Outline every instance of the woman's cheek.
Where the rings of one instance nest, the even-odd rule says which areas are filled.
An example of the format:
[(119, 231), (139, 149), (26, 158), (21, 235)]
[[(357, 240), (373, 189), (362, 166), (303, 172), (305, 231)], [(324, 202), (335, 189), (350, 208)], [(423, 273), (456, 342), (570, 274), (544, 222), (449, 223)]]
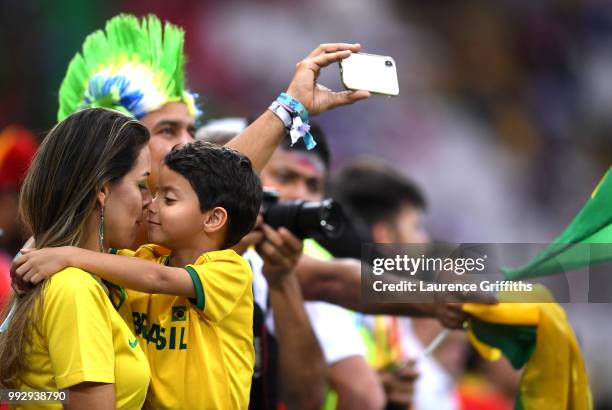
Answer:
[(133, 193), (134, 213), (136, 216), (138, 220), (142, 214), (143, 204), (143, 196), (140, 189), (138, 189)]

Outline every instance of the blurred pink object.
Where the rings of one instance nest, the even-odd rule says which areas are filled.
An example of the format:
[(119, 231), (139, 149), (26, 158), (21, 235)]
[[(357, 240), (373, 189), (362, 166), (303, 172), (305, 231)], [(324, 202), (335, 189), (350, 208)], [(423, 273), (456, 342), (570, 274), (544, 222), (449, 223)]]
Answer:
[(0, 252), (0, 311), (2, 311), (9, 299), (11, 292), (10, 270), (10, 266), (12, 261), (9, 256), (4, 253), (5, 252)]

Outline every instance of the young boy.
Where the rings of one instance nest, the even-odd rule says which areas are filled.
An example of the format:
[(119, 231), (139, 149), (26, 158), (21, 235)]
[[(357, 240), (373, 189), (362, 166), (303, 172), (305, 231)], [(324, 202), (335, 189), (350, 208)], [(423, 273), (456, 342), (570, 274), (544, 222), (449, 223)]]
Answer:
[[(247, 409), (254, 362), (252, 326), (253, 312), (252, 274), (248, 263), (232, 250), (228, 249), (253, 228), (261, 203), (261, 185), (247, 158), (235, 151), (201, 142), (195, 142), (173, 150), (167, 155), (160, 170), (157, 195), (149, 209), (149, 239), (157, 245), (144, 245), (136, 251), (112, 251), (121, 255), (137, 256), (133, 258), (103, 254), (72, 247), (26, 252), (26, 259), (38, 253), (52, 264), (79, 267), (104, 279), (108, 286), (119, 292), (118, 307), (122, 315), (132, 315), (135, 333), (149, 361), (152, 377), (146, 407), (156, 409)], [(126, 290), (128, 294), (109, 282), (140, 291)], [(26, 280), (33, 274), (29, 272), (22, 277)], [(47, 271), (59, 271), (54, 266)], [(136, 346), (136, 339), (129, 344)]]

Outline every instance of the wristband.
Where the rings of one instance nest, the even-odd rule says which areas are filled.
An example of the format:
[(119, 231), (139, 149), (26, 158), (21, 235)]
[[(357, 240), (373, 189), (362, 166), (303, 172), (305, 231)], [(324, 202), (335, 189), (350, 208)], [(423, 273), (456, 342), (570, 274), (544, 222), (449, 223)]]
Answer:
[(285, 93), (281, 93), (277, 99), (269, 108), (273, 112), (279, 117), (289, 132), (293, 146), (300, 138), (303, 138), (307, 149), (311, 150), (317, 145), (312, 135), (309, 131), (310, 127), (308, 123), (309, 115), (305, 107), (297, 100)]
[(297, 99), (295, 99), (286, 93), (281, 93), (278, 97), (276, 101), (278, 102), (286, 108), (298, 115), (304, 123), (308, 123), (309, 117), (308, 111), (306, 109)]
[(275, 100), (268, 109), (274, 113), (283, 123), (288, 132), (291, 128), (292, 122), (292, 118), (289, 112)]

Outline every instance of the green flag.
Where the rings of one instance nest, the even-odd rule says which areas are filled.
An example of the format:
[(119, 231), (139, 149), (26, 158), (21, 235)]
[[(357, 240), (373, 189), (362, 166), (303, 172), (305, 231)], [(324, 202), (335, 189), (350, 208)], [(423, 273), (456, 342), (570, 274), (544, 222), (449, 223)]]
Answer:
[[(598, 263), (612, 261), (612, 173), (610, 168), (592, 193), (591, 197), (562, 234), (525, 265), (517, 268), (505, 268), (501, 269), (507, 279), (514, 280), (539, 277), (578, 269)], [(603, 245), (590, 245), (592, 244), (605, 244)]]

